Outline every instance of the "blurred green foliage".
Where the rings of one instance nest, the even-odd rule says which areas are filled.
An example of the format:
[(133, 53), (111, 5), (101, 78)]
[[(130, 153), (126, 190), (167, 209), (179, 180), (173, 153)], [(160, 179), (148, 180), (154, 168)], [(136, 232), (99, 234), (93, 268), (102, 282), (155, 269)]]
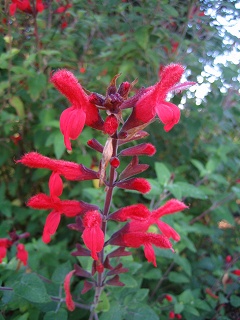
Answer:
[[(45, 4), (46, 9), (35, 18), (31, 15), (18, 11), (13, 18), (8, 15), (8, 5), (2, 8), (0, 34), (0, 93), (1, 97), (0, 128), (0, 180), (0, 237), (7, 237), (9, 231), (30, 232), (32, 237), (25, 243), (30, 255), (28, 270), (23, 267), (18, 270), (13, 249), (0, 266), (1, 286), (12, 287), (14, 291), (0, 291), (2, 297), (0, 319), (19, 320), (88, 319), (88, 311), (78, 309), (72, 313), (66, 311), (65, 306), (51, 300), (50, 296), (61, 297), (63, 279), (77, 260), (68, 253), (74, 250), (74, 243), (81, 241), (76, 233), (70, 232), (66, 227), (70, 220), (62, 219), (61, 226), (50, 245), (43, 244), (40, 239), (46, 215), (45, 211), (35, 211), (25, 206), (26, 199), (38, 192), (48, 192), (49, 171), (33, 170), (15, 165), (14, 161), (26, 152), (37, 151), (46, 156), (78, 162), (90, 167), (98, 164), (99, 158), (85, 143), (94, 136), (104, 144), (105, 136), (86, 127), (79, 139), (73, 143), (73, 153), (67, 154), (59, 128), (59, 115), (69, 104), (52, 86), (48, 80), (52, 71), (58, 68), (66, 68), (72, 71), (86, 89), (104, 94), (108, 83), (115, 74), (122, 73), (121, 81), (132, 81), (138, 77), (137, 88), (153, 85), (157, 81), (159, 66), (178, 61), (185, 66), (188, 80), (199, 82), (199, 86), (173, 98), (175, 104), (182, 103), (181, 122), (170, 133), (165, 133), (160, 123), (156, 122), (149, 128), (149, 140), (158, 148), (155, 157), (141, 160), (152, 167), (144, 175), (152, 183), (152, 191), (144, 197), (135, 193), (118, 190), (114, 195), (113, 209), (142, 201), (152, 209), (172, 197), (182, 200), (191, 207), (188, 211), (164, 218), (181, 234), (181, 241), (174, 245), (175, 253), (156, 249), (158, 269), (147, 263), (141, 250), (134, 250), (133, 257), (123, 258), (124, 267), (129, 268), (129, 272), (120, 278), (126, 285), (122, 288), (107, 287), (98, 307), (100, 320), (116, 320), (167, 319), (170, 311), (181, 314), (184, 319), (239, 319), (240, 309), (239, 278), (230, 271), (240, 268), (239, 232), (240, 214), (239, 210), (240, 198), (240, 136), (239, 132), (240, 110), (238, 95), (239, 70), (231, 61), (216, 62), (220, 55), (239, 52), (239, 39), (225, 28), (222, 21), (235, 23), (239, 17), (237, 1), (219, 1), (213, 0), (191, 1), (162, 0), (144, 1), (119, 1), (115, 0), (89, 1), (73, 0), (71, 8), (60, 14), (56, 13), (57, 8), (70, 2), (47, 0)], [(63, 197), (87, 201), (101, 206), (104, 200), (104, 190), (94, 188), (92, 182), (76, 183), (65, 181)], [(73, 283), (73, 293), (80, 303), (92, 303), (93, 291), (79, 297), (84, 281)], [(86, 268), (90, 265), (88, 259), (82, 257), (80, 263)], [(207, 94), (200, 90), (202, 82), (207, 88)], [(165, 300), (165, 294), (172, 295), (172, 302)], [(234, 258), (228, 264), (225, 260), (228, 254)], [(111, 229), (116, 231), (117, 225), (112, 222)], [(119, 170), (127, 164), (123, 162)]]

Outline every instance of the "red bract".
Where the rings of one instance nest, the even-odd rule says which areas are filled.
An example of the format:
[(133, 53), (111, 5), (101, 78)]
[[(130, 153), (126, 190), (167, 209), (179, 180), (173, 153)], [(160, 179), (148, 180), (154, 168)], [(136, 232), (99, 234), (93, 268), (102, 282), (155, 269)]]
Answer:
[(97, 179), (98, 177), (98, 173), (92, 170), (87, 168), (83, 165), (72, 162), (60, 160), (51, 159), (40, 154), (36, 152), (31, 152), (24, 155), (20, 160), (16, 161), (16, 163), (20, 163), (26, 166), (33, 168), (42, 168), (51, 170), (65, 177), (66, 179), (79, 181)]
[(80, 134), (85, 124), (99, 130), (103, 130), (103, 121), (100, 116), (98, 110), (94, 104), (90, 103), (87, 95), (84, 91), (82, 87), (78, 82), (77, 78), (70, 72), (64, 69), (62, 69), (54, 73), (50, 80), (54, 85), (72, 104), (72, 106), (65, 110), (62, 114), (60, 118), (60, 127), (61, 131), (64, 136), (64, 142), (67, 149), (72, 150), (71, 146), (70, 139), (75, 140)]
[(142, 178), (132, 178), (127, 180), (121, 181), (117, 183), (116, 184), (117, 187), (129, 190), (135, 190), (145, 194), (146, 193), (147, 193), (151, 190), (151, 186), (149, 182), (146, 179)]
[(96, 210), (92, 211), (90, 211), (86, 213), (83, 219), (83, 224), (85, 228), (84, 233), (83, 231), (82, 237), (85, 244), (91, 251), (91, 255), (94, 260), (98, 260), (98, 258), (97, 253), (101, 251), (103, 249), (104, 243), (104, 234), (101, 228), (102, 220), (100, 213)]
[(17, 251), (16, 258), (22, 262), (25, 267), (27, 265), (28, 257), (28, 253), (25, 249), (25, 246), (22, 244), (18, 244), (17, 247)]
[(75, 272), (75, 270), (73, 270), (67, 274), (64, 281), (64, 288), (66, 296), (66, 304), (67, 308), (69, 311), (73, 311), (75, 309), (75, 305), (73, 300), (72, 297), (70, 290), (70, 284), (71, 278)]
[(179, 108), (175, 105), (166, 101), (166, 99), (168, 92), (172, 91), (174, 86), (179, 82), (185, 69), (179, 64), (171, 64), (162, 69), (161, 75), (161, 79), (154, 86), (147, 88), (144, 94), (140, 98), (133, 109), (132, 113), (128, 119), (125, 123), (122, 129), (123, 131), (127, 131), (132, 128), (140, 126), (149, 122), (154, 119), (157, 114), (161, 121), (163, 122), (165, 131), (168, 131), (172, 129), (174, 125), (178, 123), (180, 118), (180, 112)]
[(122, 156), (136, 156), (145, 155), (152, 156), (156, 153), (156, 149), (155, 146), (150, 143), (144, 143), (131, 147), (130, 147), (121, 151), (120, 154)]

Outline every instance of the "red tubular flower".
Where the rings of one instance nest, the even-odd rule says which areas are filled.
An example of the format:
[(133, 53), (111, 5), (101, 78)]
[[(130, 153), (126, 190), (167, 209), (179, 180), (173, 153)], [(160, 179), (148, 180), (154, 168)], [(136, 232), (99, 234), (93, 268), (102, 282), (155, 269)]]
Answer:
[(114, 157), (110, 159), (110, 165), (115, 168), (118, 168), (120, 164), (120, 162), (118, 158), (116, 157)]
[(231, 255), (229, 255), (225, 257), (225, 261), (226, 263), (230, 263), (232, 260), (233, 259)]
[(182, 319), (182, 315), (180, 314), (175, 314), (175, 317), (178, 319)]
[(74, 217), (80, 214), (82, 214), (88, 210), (94, 209), (97, 207), (86, 203), (82, 201), (70, 200), (61, 200), (55, 196), (54, 198), (50, 197), (45, 194), (40, 193), (30, 198), (27, 204), (30, 207), (36, 209), (50, 209), (54, 210), (48, 215), (44, 228), (43, 235), (43, 241), (46, 243), (50, 243), (51, 237), (56, 231), (60, 222), (61, 216), (63, 214), (68, 217)]
[(110, 136), (114, 134), (117, 130), (118, 126), (118, 121), (115, 115), (112, 114), (108, 116), (107, 117), (104, 123), (104, 127), (103, 129), (105, 134), (109, 134)]
[(239, 276), (240, 276), (240, 269), (239, 269), (232, 271), (233, 274)]
[(177, 106), (171, 103), (165, 101), (168, 93), (174, 89), (174, 87), (180, 80), (184, 71), (184, 67), (179, 64), (171, 64), (162, 69), (161, 75), (161, 80), (153, 86), (146, 89), (145, 93), (141, 96), (127, 121), (125, 123), (121, 131), (127, 131), (132, 128), (140, 126), (144, 124), (148, 123), (154, 119), (157, 114), (160, 119), (164, 124), (164, 130), (167, 131), (171, 130), (173, 126), (179, 122), (180, 116), (180, 111)]
[(17, 247), (17, 251), (16, 258), (22, 262), (25, 267), (27, 265), (28, 257), (28, 253), (25, 249), (25, 246), (22, 244), (18, 244)]
[(73, 311), (75, 309), (75, 305), (73, 300), (72, 297), (70, 290), (70, 282), (72, 277), (75, 272), (75, 270), (73, 270), (67, 274), (64, 281), (64, 289), (66, 297), (66, 304), (67, 308), (69, 311)]
[[(15, 13), (17, 9), (26, 13), (33, 14), (34, 12), (34, 10), (32, 9), (30, 0), (12, 0), (12, 2), (9, 7), (9, 12), (10, 16), (13, 16)], [(36, 13), (38, 13), (42, 12), (45, 8), (42, 2), (42, 0), (37, 0), (35, 9)]]
[(165, 295), (165, 299), (169, 301), (170, 302), (172, 302), (172, 296), (167, 294)]
[(174, 319), (175, 317), (175, 313), (172, 311), (170, 311), (169, 314), (169, 319)]
[(104, 234), (101, 228), (102, 220), (100, 213), (96, 210), (92, 211), (88, 211), (85, 215), (83, 219), (83, 224), (85, 228), (82, 235), (83, 240), (87, 248), (91, 250), (91, 255), (94, 260), (98, 260), (98, 258), (97, 253), (101, 251), (103, 249), (104, 243)]
[(3, 257), (4, 259), (7, 253), (7, 248), (12, 244), (10, 240), (6, 238), (0, 238), (0, 263), (2, 263)]
[(89, 98), (84, 91), (82, 87), (78, 82), (77, 78), (70, 72), (64, 69), (62, 69), (54, 73), (50, 80), (54, 85), (72, 104), (72, 106), (65, 110), (62, 114), (60, 118), (60, 127), (61, 131), (64, 136), (64, 140), (67, 150), (72, 150), (71, 146), (70, 139), (75, 140), (80, 134), (85, 124), (92, 127), (96, 129), (102, 130), (103, 126), (103, 121), (100, 116), (98, 110), (95, 105), (89, 102)]
[(92, 170), (87, 168), (83, 165), (68, 161), (51, 159), (36, 152), (31, 152), (24, 155), (21, 159), (16, 161), (16, 163), (20, 163), (26, 166), (33, 168), (42, 168), (51, 170), (65, 177), (66, 179), (79, 181), (97, 179), (98, 177), (98, 173)]
[(132, 232), (127, 233), (122, 236), (123, 242), (127, 247), (131, 247), (136, 248), (141, 246), (142, 244), (144, 247), (144, 252), (145, 256), (148, 261), (148, 262), (152, 262), (155, 267), (157, 267), (155, 254), (152, 245), (154, 245), (158, 247), (168, 249), (172, 249), (172, 245), (168, 238), (162, 235), (152, 233), (142, 232)]
[(129, 219), (140, 220), (146, 220), (149, 216), (150, 212), (147, 207), (142, 204), (134, 204), (136, 205), (131, 205), (120, 209), (113, 213), (109, 216), (109, 219), (123, 222)]
[(150, 143), (143, 143), (132, 147), (130, 147), (121, 151), (120, 154), (122, 156), (136, 156), (145, 155), (152, 156), (156, 153), (156, 149), (155, 146)]
[(135, 190), (145, 194), (146, 193), (147, 193), (151, 190), (151, 186), (149, 182), (146, 179), (142, 178), (129, 178), (131, 179), (121, 181), (116, 183), (116, 186), (123, 189), (131, 190)]

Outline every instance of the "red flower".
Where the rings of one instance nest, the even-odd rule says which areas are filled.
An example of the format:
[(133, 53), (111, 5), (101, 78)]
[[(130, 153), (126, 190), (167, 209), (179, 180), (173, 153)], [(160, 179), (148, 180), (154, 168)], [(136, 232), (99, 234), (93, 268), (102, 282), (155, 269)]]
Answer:
[(155, 254), (152, 245), (154, 245), (160, 248), (171, 249), (172, 249), (172, 245), (170, 241), (165, 236), (157, 234), (144, 232), (134, 232), (130, 233), (127, 233), (123, 235), (123, 241), (125, 245), (125, 246), (135, 248), (140, 247), (142, 244), (144, 247), (144, 252), (145, 256), (148, 261), (148, 262), (152, 262), (155, 267), (157, 267)]
[(123, 222), (129, 220), (127, 219), (142, 220), (146, 220), (149, 216), (150, 212), (146, 206), (142, 204), (134, 204), (136, 205), (132, 205), (125, 207), (124, 207), (111, 214), (109, 217), (109, 219)]
[(112, 114), (108, 116), (107, 117), (104, 123), (104, 133), (111, 135), (113, 135), (116, 131), (118, 127), (118, 121), (116, 117)]
[(169, 319), (174, 319), (175, 317), (175, 313), (172, 311), (170, 311), (169, 314)]
[(225, 259), (226, 263), (230, 263), (232, 261), (232, 257), (233, 256), (229, 255), (228, 256), (227, 255)]
[(64, 141), (65, 145), (68, 150), (72, 150), (71, 146), (70, 139), (75, 140), (80, 134), (85, 124), (92, 127), (96, 129), (102, 130), (103, 125), (103, 121), (100, 117), (99, 112), (95, 105), (89, 102), (89, 99), (87, 95), (84, 91), (82, 87), (78, 82), (77, 78), (70, 72), (64, 69), (58, 71), (54, 73), (50, 80), (54, 85), (62, 94), (66, 96), (68, 100), (72, 103), (72, 106), (66, 109), (62, 114), (60, 118), (60, 129), (64, 137)]
[(233, 274), (239, 276), (240, 276), (240, 269), (239, 269), (232, 271)]
[(140, 126), (144, 124), (148, 123), (154, 119), (157, 114), (161, 121), (163, 122), (165, 131), (168, 131), (172, 129), (174, 125), (178, 123), (180, 118), (180, 111), (178, 107), (172, 103), (166, 102), (166, 98), (168, 93), (174, 90), (174, 87), (180, 80), (184, 71), (184, 67), (179, 64), (171, 64), (162, 69), (160, 82), (159, 80), (154, 86), (147, 88), (145, 92), (140, 98), (133, 109), (132, 113), (124, 125), (121, 131), (126, 131), (132, 128)]
[[(15, 14), (16, 10), (18, 9), (26, 13), (33, 14), (34, 12), (34, 11), (31, 5), (31, 1), (29, 0), (12, 0), (12, 2), (9, 7), (9, 12), (10, 16), (16, 15)], [(37, 0), (35, 9), (36, 13), (42, 12), (45, 8), (42, 2), (42, 0)]]
[(98, 179), (98, 173), (85, 167), (84, 165), (68, 161), (51, 159), (36, 152), (31, 152), (24, 155), (20, 160), (16, 161), (16, 163), (21, 163), (26, 166), (33, 168), (42, 168), (51, 170), (56, 172), (64, 177), (69, 180), (74, 180), (78, 181), (87, 180)]
[(175, 314), (176, 318), (178, 319), (182, 319), (182, 315), (180, 314)]
[[(163, 215), (170, 214), (186, 209), (186, 205), (178, 200), (172, 199), (167, 202), (161, 207), (151, 213), (144, 205), (133, 205), (120, 209), (108, 217), (111, 219), (119, 221), (125, 221), (128, 219), (132, 220), (112, 236), (108, 242), (109, 244), (122, 246), (125, 247), (138, 247), (142, 245), (144, 246), (144, 250), (145, 256), (149, 262), (152, 262), (156, 267), (156, 259), (152, 245), (162, 248), (167, 248), (172, 249), (172, 245), (169, 240), (170, 237), (177, 241), (181, 240), (179, 234), (171, 227), (164, 222), (159, 220)], [(152, 224), (157, 224), (162, 234), (147, 233), (149, 228)]]
[(51, 236), (55, 234), (57, 229), (60, 222), (61, 216), (63, 214), (68, 217), (74, 217), (87, 211), (96, 207), (85, 203), (73, 200), (60, 200), (59, 197), (62, 193), (63, 186), (62, 181), (58, 173), (53, 172), (50, 178), (49, 182), (50, 196), (41, 193), (34, 196), (29, 199), (27, 205), (35, 209), (50, 209), (54, 210), (47, 216), (43, 232), (43, 242), (48, 243), (51, 241)]
[(87, 248), (91, 250), (91, 255), (94, 260), (98, 260), (98, 258), (97, 253), (101, 251), (103, 249), (104, 243), (104, 234), (101, 228), (102, 220), (100, 213), (96, 210), (92, 211), (90, 211), (86, 213), (83, 219), (83, 224), (85, 228), (82, 235), (83, 240)]
[(145, 155), (152, 156), (156, 153), (156, 149), (155, 146), (150, 143), (144, 143), (131, 147), (130, 147), (121, 151), (120, 154), (122, 156), (136, 156)]
[(9, 239), (5, 238), (0, 238), (0, 263), (2, 263), (3, 257), (4, 259), (7, 253), (7, 248), (11, 245), (11, 241)]
[(151, 186), (149, 182), (146, 179), (142, 178), (129, 178), (131, 179), (121, 181), (116, 183), (116, 185), (117, 187), (129, 190), (135, 190), (140, 192), (144, 194), (149, 192), (151, 190)]
[(28, 253), (25, 249), (25, 246), (22, 244), (18, 244), (17, 247), (17, 251), (16, 258), (22, 262), (25, 267), (27, 265), (28, 257)]
[(165, 295), (165, 299), (169, 301), (170, 302), (172, 302), (172, 296), (167, 294)]
[(66, 304), (67, 308), (69, 311), (73, 311), (75, 309), (75, 305), (71, 295), (70, 288), (70, 284), (71, 278), (75, 272), (75, 270), (73, 270), (67, 274), (64, 281), (64, 289), (66, 296)]

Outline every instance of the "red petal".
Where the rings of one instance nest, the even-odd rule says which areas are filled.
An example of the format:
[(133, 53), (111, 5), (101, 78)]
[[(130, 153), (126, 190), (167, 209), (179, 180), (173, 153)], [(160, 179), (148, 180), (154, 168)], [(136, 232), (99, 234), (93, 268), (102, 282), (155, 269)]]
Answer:
[(150, 212), (147, 207), (142, 204), (134, 204), (136, 205), (131, 205), (120, 209), (109, 216), (109, 220), (110, 219), (118, 221), (126, 221), (127, 219), (144, 220), (148, 218)]
[(75, 272), (75, 270), (73, 270), (67, 274), (64, 281), (64, 288), (66, 296), (66, 304), (67, 308), (69, 311), (73, 311), (75, 309), (75, 305), (73, 300), (72, 299), (71, 293), (70, 290), (70, 284), (71, 278)]
[(174, 229), (164, 222), (162, 221), (157, 221), (157, 224), (159, 228), (163, 235), (167, 237), (167, 238), (171, 238), (176, 241), (179, 241), (180, 240), (180, 236)]
[(27, 205), (28, 206), (35, 209), (52, 209), (53, 206), (51, 198), (45, 194), (41, 193), (32, 197), (28, 200)]
[(63, 111), (60, 118), (60, 129), (62, 133), (64, 136), (64, 141), (65, 145), (68, 150), (72, 150), (71, 146), (70, 139), (74, 140), (78, 138), (78, 137), (82, 131), (85, 123), (86, 115), (83, 109), (76, 108), (73, 106)]
[(63, 184), (62, 179), (61, 179), (59, 174), (55, 172), (53, 172), (50, 177), (49, 181), (49, 185), (50, 193), (51, 197), (58, 197), (62, 194), (63, 188)]
[(184, 203), (180, 201), (175, 199), (170, 199), (172, 200), (167, 201), (164, 205), (157, 209), (153, 211), (151, 216), (155, 218), (153, 219), (157, 219), (167, 214), (172, 214), (183, 210), (189, 207), (184, 204)]
[(65, 69), (61, 69), (54, 73), (50, 80), (54, 85), (71, 103), (77, 107), (82, 108), (86, 103), (90, 103), (88, 101), (88, 97), (84, 91), (82, 87), (78, 82), (77, 78), (74, 75), (74, 74), (69, 71)]
[(11, 3), (9, 7), (9, 14), (10, 16), (14, 16), (17, 8), (17, 4), (15, 3)]
[(161, 121), (165, 124), (164, 129), (166, 132), (170, 131), (173, 127), (173, 126), (179, 122), (180, 118), (180, 109), (175, 105), (171, 103), (167, 102), (163, 102), (156, 105), (156, 112)]
[(7, 250), (6, 247), (0, 246), (0, 263), (2, 263), (2, 259), (5, 258), (6, 254), (7, 254)]
[(145, 155), (152, 156), (156, 153), (156, 149), (155, 146), (150, 143), (143, 143), (132, 147), (130, 147), (121, 151), (120, 154), (122, 156), (134, 156)]
[(48, 243), (51, 241), (51, 236), (55, 234), (60, 222), (61, 216), (60, 212), (52, 211), (47, 217), (44, 228), (43, 233), (43, 234), (42, 238), (43, 242)]
[(154, 266), (157, 267), (155, 253), (153, 248), (151, 244), (152, 243), (146, 243), (144, 246), (144, 252), (145, 256), (148, 261), (148, 262), (153, 263)]
[(107, 117), (104, 123), (104, 133), (111, 135), (113, 135), (116, 131), (118, 127), (118, 121), (116, 117), (112, 114), (108, 116)]
[(85, 229), (82, 235), (83, 240), (85, 244), (91, 251), (91, 255), (94, 260), (98, 260), (98, 258), (97, 253), (101, 251), (103, 249), (104, 243), (104, 234), (100, 227), (98, 226), (93, 226), (95, 227), (87, 228)]
[(142, 178), (132, 178), (127, 180), (126, 180), (116, 183), (116, 186), (120, 188), (131, 190), (135, 190), (145, 194), (146, 193), (147, 193), (151, 190), (151, 186), (149, 182), (146, 179)]
[(17, 247), (17, 253), (16, 255), (17, 259), (21, 261), (24, 265), (25, 266), (27, 265), (28, 257), (28, 253), (25, 249), (25, 246), (22, 244), (18, 244)]

